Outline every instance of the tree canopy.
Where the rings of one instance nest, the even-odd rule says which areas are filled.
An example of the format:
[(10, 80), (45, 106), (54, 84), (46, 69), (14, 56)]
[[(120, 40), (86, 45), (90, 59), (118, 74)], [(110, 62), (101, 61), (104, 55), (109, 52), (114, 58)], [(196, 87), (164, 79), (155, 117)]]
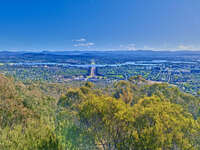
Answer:
[[(23, 83), (0, 75), (0, 149), (11, 150), (67, 150), (93, 150), (97, 149), (112, 150), (112, 149), (121, 150), (130, 149), (135, 150), (139, 149), (150, 150), (187, 150), (192, 149), (196, 150), (200, 149), (200, 102), (199, 98), (182, 92), (176, 87), (166, 84), (150, 84), (140, 77), (136, 78), (132, 78), (128, 81), (120, 81), (106, 89), (97, 87), (94, 83), (87, 82), (82, 86), (76, 88), (72, 87), (68, 88), (58, 84), (56, 85), (41, 83), (37, 83), (23, 84)], [(59, 95), (53, 96), (56, 92)]]

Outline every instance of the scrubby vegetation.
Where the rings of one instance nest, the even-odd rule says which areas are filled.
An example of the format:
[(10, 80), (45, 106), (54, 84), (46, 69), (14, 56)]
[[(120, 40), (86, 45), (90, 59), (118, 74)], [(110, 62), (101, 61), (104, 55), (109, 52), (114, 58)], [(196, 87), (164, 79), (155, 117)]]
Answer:
[(114, 84), (106, 88), (101, 88), (90, 82), (86, 82), (83, 86), (77, 87), (71, 87), (60, 84), (53, 84), (37, 83), (25, 84), (7, 77), (0, 75), (0, 149), (7, 150), (91, 150), (97, 149), (101, 150), (126, 150), (130, 149), (135, 150), (157, 150), (161, 149), (166, 150), (187, 150), (192, 149), (196, 150), (200, 149), (200, 98), (181, 92), (177, 87), (167, 84), (149, 83), (141, 77), (133, 77), (126, 81), (119, 81)]

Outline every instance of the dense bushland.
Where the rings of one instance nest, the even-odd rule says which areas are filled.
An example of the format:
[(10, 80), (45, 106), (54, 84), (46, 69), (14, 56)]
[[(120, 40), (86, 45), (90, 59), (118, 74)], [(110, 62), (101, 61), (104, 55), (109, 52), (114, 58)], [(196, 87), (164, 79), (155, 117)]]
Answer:
[(67, 149), (72, 150), (92, 150), (96, 149), (113, 150), (115, 149), (122, 150), (130, 149), (135, 150), (139, 149), (154, 150), (162, 149), (165, 150), (179, 150), (200, 149), (200, 98), (181, 92), (177, 87), (166, 84), (156, 84), (150, 83), (139, 77), (133, 77), (126, 81), (120, 81), (106, 88), (101, 88), (94, 84), (89, 82), (80, 87), (71, 87), (59, 84), (53, 84), (37, 83), (25, 84), (0, 75), (0, 149), (11, 150), (63, 150)]

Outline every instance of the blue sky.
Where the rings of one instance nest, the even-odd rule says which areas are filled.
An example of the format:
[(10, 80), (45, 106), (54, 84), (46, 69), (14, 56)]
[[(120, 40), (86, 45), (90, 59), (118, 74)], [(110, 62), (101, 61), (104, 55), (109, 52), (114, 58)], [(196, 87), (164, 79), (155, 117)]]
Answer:
[(187, 49), (192, 50), (200, 50), (200, 0), (5, 0), (0, 1), (0, 50), (35, 50), (33, 51), (50, 50), (58, 51), (67, 50), (134, 50), (138, 49), (161, 50), (183, 50)]

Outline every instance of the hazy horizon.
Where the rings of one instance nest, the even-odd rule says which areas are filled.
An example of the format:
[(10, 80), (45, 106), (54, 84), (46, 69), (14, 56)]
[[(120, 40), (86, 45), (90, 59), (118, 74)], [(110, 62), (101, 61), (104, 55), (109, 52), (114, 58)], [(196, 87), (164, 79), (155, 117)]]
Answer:
[(142, 49), (132, 50), (86, 50), (82, 49), (84, 50), (0, 50), (0, 52), (31, 52), (35, 53), (36, 51), (36, 53), (49, 52), (134, 52), (141, 51), (148, 52), (146, 51), (153, 52), (200, 52), (200, 50), (158, 50), (160, 49), (156, 50), (146, 50), (144, 49), (140, 50)]

